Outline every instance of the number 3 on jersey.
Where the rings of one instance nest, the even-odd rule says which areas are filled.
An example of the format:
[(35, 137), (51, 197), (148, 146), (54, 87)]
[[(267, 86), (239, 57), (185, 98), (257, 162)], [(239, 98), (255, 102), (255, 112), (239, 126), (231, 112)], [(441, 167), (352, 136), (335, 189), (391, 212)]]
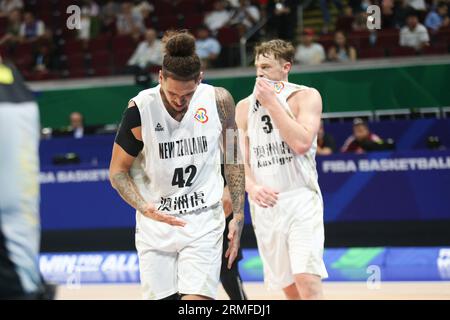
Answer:
[[(172, 180), (172, 184), (173, 186), (177, 186), (180, 188), (192, 186), (192, 182), (196, 174), (197, 170), (197, 168), (193, 165), (189, 165), (184, 171), (183, 168), (175, 168), (174, 173), (173, 179)], [(189, 176), (186, 182), (184, 179), (184, 174), (189, 175)]]
[(263, 127), (263, 131), (267, 134), (271, 133), (273, 130), (273, 125), (271, 123), (271, 118), (267, 115), (263, 115), (261, 118), (262, 121), (265, 122), (266, 125)]

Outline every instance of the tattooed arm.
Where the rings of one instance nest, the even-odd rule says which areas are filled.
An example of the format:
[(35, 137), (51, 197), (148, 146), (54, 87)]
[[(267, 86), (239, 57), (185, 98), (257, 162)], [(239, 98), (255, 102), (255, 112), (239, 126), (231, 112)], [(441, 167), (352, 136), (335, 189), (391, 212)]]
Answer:
[[(110, 180), (113, 187), (126, 202), (146, 217), (175, 226), (184, 226), (185, 222), (170, 215), (164, 214), (158, 211), (152, 203), (147, 203), (140, 193), (129, 173), (131, 167), (135, 159), (132, 155), (128, 154), (116, 141), (113, 146), (112, 156), (109, 170)], [(141, 127), (136, 127), (130, 130), (136, 139), (142, 141), (141, 132)], [(130, 102), (129, 107), (135, 106), (133, 102)]]
[(238, 141), (227, 141), (227, 129), (233, 132), (228, 137), (234, 137), (237, 132), (237, 127), (235, 121), (235, 104), (233, 99), (229, 92), (223, 88), (216, 88), (215, 90), (217, 107), (222, 125), (223, 133), (224, 173), (231, 196), (233, 211), (233, 219), (230, 221), (228, 238), (230, 241), (229, 247), (226, 253), (226, 257), (228, 257), (228, 267), (230, 269), (237, 255), (240, 244), (240, 239), (244, 224), (245, 178), (244, 168), (243, 164), (239, 163), (238, 154)]

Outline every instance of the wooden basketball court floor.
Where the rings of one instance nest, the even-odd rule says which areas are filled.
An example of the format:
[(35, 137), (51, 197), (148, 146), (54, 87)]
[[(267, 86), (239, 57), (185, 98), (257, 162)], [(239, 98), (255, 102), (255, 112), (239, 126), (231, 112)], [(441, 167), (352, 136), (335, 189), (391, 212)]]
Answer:
[[(431, 299), (440, 300), (450, 300), (450, 282), (442, 281), (438, 282), (381, 282), (378, 288), (370, 287), (364, 282), (324, 282), (324, 291), (325, 299), (334, 300), (427, 300)], [(57, 299), (84, 300), (89, 300), (93, 299), (98, 300), (141, 300), (141, 290), (139, 284), (106, 284), (100, 285), (62, 286), (58, 287)], [(268, 292), (265, 288), (262, 282), (245, 282), (244, 288), (250, 300), (275, 300), (284, 299), (282, 292)], [(220, 287), (219, 292), (218, 299), (223, 300), (228, 299), (222, 287)]]

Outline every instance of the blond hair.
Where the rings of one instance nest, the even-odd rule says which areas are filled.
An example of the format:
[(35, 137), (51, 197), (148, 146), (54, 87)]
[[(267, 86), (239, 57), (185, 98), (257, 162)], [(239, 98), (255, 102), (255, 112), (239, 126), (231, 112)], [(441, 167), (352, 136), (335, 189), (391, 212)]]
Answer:
[(258, 57), (260, 55), (267, 57), (270, 55), (273, 55), (275, 59), (279, 60), (282, 59), (292, 64), (294, 60), (295, 49), (291, 43), (280, 39), (275, 39), (269, 41), (263, 42), (255, 47), (255, 57)]

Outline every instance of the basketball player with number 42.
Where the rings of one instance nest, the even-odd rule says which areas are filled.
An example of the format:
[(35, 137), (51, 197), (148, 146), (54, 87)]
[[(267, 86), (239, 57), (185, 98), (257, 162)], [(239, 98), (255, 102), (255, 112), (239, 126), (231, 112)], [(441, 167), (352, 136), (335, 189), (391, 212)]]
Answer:
[[(124, 115), (114, 143), (110, 168), (111, 183), (126, 202), (136, 209), (136, 247), (138, 252), (141, 282), (144, 299), (187, 300), (213, 299), (217, 296), (222, 259), (222, 248), (225, 217), (222, 202), (224, 184), (221, 172), (221, 147), (226, 159), (231, 159), (226, 153), (226, 130), (237, 130), (234, 118), (235, 108), (233, 99), (227, 90), (202, 83), (201, 61), (195, 51), (195, 38), (187, 32), (167, 32), (163, 40), (165, 44), (165, 53), (158, 86), (142, 91), (130, 101)], [(237, 152), (233, 159), (224, 164), (224, 174), (230, 191), (234, 217), (229, 224), (229, 246), (226, 252), (229, 269), (237, 257), (244, 220), (244, 204), (245, 186), (243, 165), (237, 163)]]

